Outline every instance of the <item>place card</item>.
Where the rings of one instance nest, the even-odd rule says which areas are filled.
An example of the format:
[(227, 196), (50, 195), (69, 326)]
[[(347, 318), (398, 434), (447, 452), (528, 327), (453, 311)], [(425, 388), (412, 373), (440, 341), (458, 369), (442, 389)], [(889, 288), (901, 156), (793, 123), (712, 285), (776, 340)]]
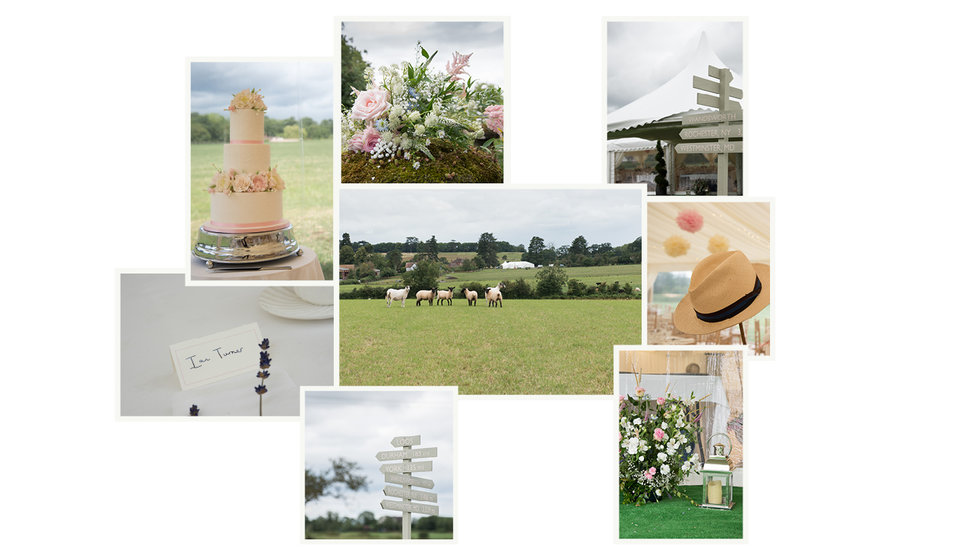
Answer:
[(170, 346), (172, 359), (182, 390), (200, 387), (250, 371), (257, 371), (260, 351), (258, 345), (262, 337), (257, 323), (253, 323), (199, 338), (176, 343)]

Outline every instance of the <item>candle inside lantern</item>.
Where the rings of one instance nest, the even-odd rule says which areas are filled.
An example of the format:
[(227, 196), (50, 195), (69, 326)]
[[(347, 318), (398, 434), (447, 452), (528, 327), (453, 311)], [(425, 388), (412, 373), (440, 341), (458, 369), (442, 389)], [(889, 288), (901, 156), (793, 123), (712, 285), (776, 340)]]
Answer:
[(722, 502), (722, 482), (719, 480), (711, 480), (708, 482), (707, 495), (707, 503), (716, 505), (720, 505)]

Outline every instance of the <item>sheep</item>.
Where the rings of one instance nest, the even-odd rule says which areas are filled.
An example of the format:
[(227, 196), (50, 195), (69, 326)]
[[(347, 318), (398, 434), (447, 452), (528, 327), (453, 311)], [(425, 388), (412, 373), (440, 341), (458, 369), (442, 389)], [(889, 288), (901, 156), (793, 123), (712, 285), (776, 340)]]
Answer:
[(472, 305), (473, 306), (477, 306), (478, 292), (476, 291), (471, 291), (467, 288), (464, 288), (464, 294), (468, 302), (468, 306)]
[(496, 287), (490, 287), (486, 288), (485, 296), (488, 302), (488, 307), (491, 307), (499, 305), (502, 309), (502, 297), (501, 290), (504, 286), (503, 282), (498, 284)]
[(430, 307), (433, 303), (433, 299), (435, 294), (435, 290), (419, 290), (416, 294), (416, 305), (420, 307), (422, 300), (428, 300)]
[(408, 294), (410, 290), (410, 286), (407, 286), (399, 290), (393, 288), (389, 288), (386, 292), (386, 297), (387, 307), (390, 308), (392, 301), (402, 300), (402, 307), (404, 307), (407, 299)]
[(449, 287), (448, 290), (438, 290), (437, 295), (438, 300), (436, 304), (441, 305), (444, 299), (448, 302), (448, 305), (452, 305), (453, 294), (456, 287)]

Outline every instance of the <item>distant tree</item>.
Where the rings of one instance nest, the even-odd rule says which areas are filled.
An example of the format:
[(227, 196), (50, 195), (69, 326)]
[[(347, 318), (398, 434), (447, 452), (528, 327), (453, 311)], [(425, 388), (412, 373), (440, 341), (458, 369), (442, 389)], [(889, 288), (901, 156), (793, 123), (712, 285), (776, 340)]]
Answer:
[(487, 268), (486, 262), (484, 261), (483, 257), (478, 254), (472, 259), (473, 264), (476, 269), (480, 269)]
[(364, 76), (365, 71), (369, 64), (363, 59), (362, 52), (367, 53), (356, 48), (353, 44), (351, 39), (344, 35), (342, 30), (341, 41), (341, 103), (344, 109), (348, 110), (353, 107), (355, 97), (351, 95), (353, 88), (363, 91), (367, 86)]
[(414, 253), (418, 252), (420, 242), (418, 238), (413, 236), (409, 236), (411, 237), (407, 237), (403, 247), (403, 251), (407, 253)]
[(339, 247), (349, 246), (351, 245), (351, 241), (349, 233), (344, 233), (342, 234), (342, 238), (339, 244)]
[(497, 252), (497, 243), (495, 238), (492, 233), (486, 232), (481, 235), (478, 244), (477, 253), (483, 260), (485, 267), (497, 267), (499, 263), (496, 252)]
[(369, 531), (374, 530), (377, 524), (377, 521), (373, 512), (369, 511), (364, 511), (358, 516), (357, 521), (358, 525), (360, 525), (362, 530)]
[(340, 247), (339, 254), (340, 264), (355, 264), (355, 252), (351, 245), (343, 245)]
[(212, 141), (211, 132), (202, 122), (192, 122), (191, 127), (191, 143), (204, 143)]
[(434, 235), (422, 246), (422, 254), (427, 258), (431, 260), (438, 260), (438, 244), (435, 236)]
[(291, 125), (284, 126), (282, 134), (283, 138), (297, 139), (301, 137), (306, 138), (307, 134), (306, 129), (302, 129), (298, 124), (293, 124)]
[(386, 259), (388, 263), (394, 270), (397, 273), (402, 266), (402, 261), (403, 255), (401, 251), (397, 249), (393, 249), (388, 251), (386, 255)]
[(527, 248), (527, 251), (523, 253), (521, 259), (533, 263), (536, 265), (541, 264), (541, 260), (542, 254), (545, 249), (544, 239), (534, 235), (530, 241)]
[(341, 458), (330, 459), (331, 467), (324, 471), (317, 473), (307, 468), (305, 472), (306, 486), (306, 504), (315, 501), (322, 497), (340, 497), (347, 491), (358, 491), (367, 488), (367, 477), (357, 474), (359, 467), (357, 463)]
[(536, 275), (537, 282), (536, 287), (537, 295), (543, 297), (561, 295), (565, 284), (567, 283), (567, 276), (564, 270), (558, 267), (546, 267), (539, 270)]
[(454, 239), (446, 244), (446, 252), (456, 252), (460, 251), (460, 243)]
[(360, 246), (354, 254), (353, 261), (354, 264), (360, 264), (364, 262), (368, 259), (370, 255), (364, 246)]
[(568, 252), (570, 256), (571, 255), (582, 255), (584, 256), (587, 252), (588, 245), (586, 239), (580, 235), (574, 239), (570, 248)]
[(438, 286), (438, 279), (441, 272), (441, 268), (439, 263), (435, 261), (424, 260), (416, 263), (416, 270), (406, 271), (403, 275), (403, 284), (411, 286), (413, 293), (419, 290), (434, 289)]

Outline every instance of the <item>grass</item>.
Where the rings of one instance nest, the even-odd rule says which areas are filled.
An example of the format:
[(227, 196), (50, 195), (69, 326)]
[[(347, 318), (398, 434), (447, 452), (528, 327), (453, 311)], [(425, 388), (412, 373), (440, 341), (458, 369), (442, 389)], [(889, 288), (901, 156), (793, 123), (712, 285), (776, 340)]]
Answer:
[[(283, 194), (284, 218), (292, 223), (295, 235), (300, 244), (312, 248), (317, 254), (326, 279), (332, 279), (333, 243), (332, 154), (332, 139), (315, 139), (302, 143), (271, 143), (271, 164), (277, 167), (286, 184), (286, 189)], [(210, 196), (206, 189), (216, 169), (221, 167), (223, 159), (223, 144), (191, 144), (191, 244), (196, 241), (198, 228), (210, 218)]]
[(476, 307), (467, 306), (465, 300), (456, 299), (453, 306), (423, 305), (419, 308), (409, 301), (403, 309), (397, 303), (387, 309), (383, 300), (341, 300), (339, 313), (340, 341), (340, 382), (344, 385), (456, 385), (460, 394), (608, 394), (612, 392), (612, 345), (617, 344), (640, 344), (641, 306), (639, 300), (505, 300), (503, 308), (488, 308), (484, 300)]
[[(622, 285), (628, 282), (637, 287), (641, 287), (641, 264), (629, 264), (627, 265), (615, 265), (584, 267), (569, 267), (564, 269), (569, 279), (577, 279), (590, 286), (597, 282), (605, 282), (610, 285), (617, 281)], [(470, 272), (454, 272), (440, 278), (439, 287), (444, 288), (451, 286), (458, 287), (467, 282), (479, 282), (489, 284), (495, 284), (500, 281), (517, 280), (522, 278), (529, 282), (533, 288), (536, 283), (535, 277), (538, 269), (516, 269), (512, 270), (492, 269), (486, 269)], [(392, 286), (402, 278), (397, 276), (362, 284), (372, 286)], [(352, 291), (358, 285), (343, 285), (339, 287), (341, 294)]]
[[(735, 505), (732, 511), (707, 509), (694, 506), (683, 498), (673, 498), (640, 506), (620, 504), (619, 525), (620, 538), (690, 538), (707, 539), (712, 538), (739, 539), (743, 537), (742, 520), (742, 505), (743, 492), (741, 486), (733, 489)], [(702, 486), (681, 486), (681, 490), (699, 504), (702, 499)]]
[[(370, 540), (385, 539), (401, 539), (401, 531), (375, 532), (353, 532), (326, 533), (328, 532), (313, 532), (306, 538), (313, 539), (366, 539)], [(427, 539), (452, 539), (454, 535), (450, 532), (428, 532)], [(420, 531), (412, 530), (412, 540), (422, 539)]]

